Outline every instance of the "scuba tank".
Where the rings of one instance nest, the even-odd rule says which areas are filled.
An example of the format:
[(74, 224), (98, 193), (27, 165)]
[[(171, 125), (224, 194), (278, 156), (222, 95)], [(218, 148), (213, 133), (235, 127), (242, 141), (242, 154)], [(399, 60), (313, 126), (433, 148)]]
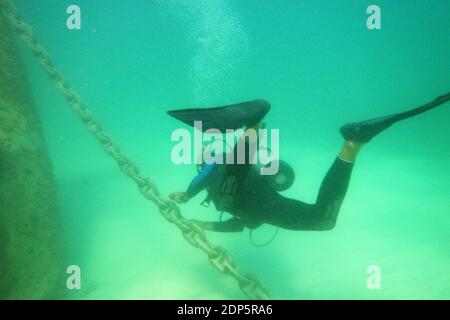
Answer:
[[(258, 164), (255, 166), (257, 170), (261, 170), (261, 168), (269, 168), (272, 166), (272, 162), (278, 162), (278, 170), (276, 174), (272, 175), (262, 175), (262, 179), (275, 191), (279, 192), (287, 190), (291, 187), (295, 180), (295, 173), (293, 169), (286, 161), (280, 159), (276, 159), (264, 164)], [(265, 149), (270, 153), (271, 149), (268, 147), (262, 147)]]
[[(293, 169), (286, 161), (282, 160), (274, 160), (279, 162), (279, 168), (277, 173), (273, 175), (264, 175), (263, 177), (264, 181), (270, 185), (273, 190), (278, 192), (287, 190), (291, 187), (295, 180), (295, 173)], [(263, 167), (270, 167), (271, 163), (270, 162)]]

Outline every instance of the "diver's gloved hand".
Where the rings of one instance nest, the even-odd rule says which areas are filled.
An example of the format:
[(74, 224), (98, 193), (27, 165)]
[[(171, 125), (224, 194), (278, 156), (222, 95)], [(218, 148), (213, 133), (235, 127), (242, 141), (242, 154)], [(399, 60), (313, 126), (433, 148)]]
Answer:
[(174, 192), (169, 195), (169, 198), (179, 204), (183, 204), (183, 203), (187, 202), (188, 198), (185, 192)]

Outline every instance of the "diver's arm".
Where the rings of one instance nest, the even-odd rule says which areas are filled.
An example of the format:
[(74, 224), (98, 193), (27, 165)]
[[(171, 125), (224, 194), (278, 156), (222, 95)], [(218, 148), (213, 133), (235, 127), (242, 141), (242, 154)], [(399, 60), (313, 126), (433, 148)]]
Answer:
[(231, 218), (231, 219), (219, 222), (209, 222), (194, 220), (190, 220), (196, 223), (202, 228), (205, 230), (209, 231), (220, 232), (242, 232), (244, 229), (246, 224), (243, 220), (236, 218)]
[(211, 174), (215, 168), (215, 162), (207, 164), (204, 167), (191, 182), (189, 186), (185, 192), (175, 192), (170, 195), (170, 199), (174, 200), (179, 204), (186, 203), (190, 199), (194, 197), (203, 190), (204, 190), (211, 180), (213, 175)]

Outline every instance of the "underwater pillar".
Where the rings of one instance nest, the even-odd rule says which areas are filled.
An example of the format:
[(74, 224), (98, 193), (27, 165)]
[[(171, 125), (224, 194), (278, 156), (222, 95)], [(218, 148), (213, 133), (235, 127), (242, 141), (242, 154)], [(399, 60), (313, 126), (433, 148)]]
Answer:
[(62, 228), (59, 220), (56, 199), (56, 188), (37, 112), (33, 104), (13, 32), (5, 18), (0, 11), (0, 299), (40, 299), (61, 298), (65, 291), (65, 271), (62, 235)]

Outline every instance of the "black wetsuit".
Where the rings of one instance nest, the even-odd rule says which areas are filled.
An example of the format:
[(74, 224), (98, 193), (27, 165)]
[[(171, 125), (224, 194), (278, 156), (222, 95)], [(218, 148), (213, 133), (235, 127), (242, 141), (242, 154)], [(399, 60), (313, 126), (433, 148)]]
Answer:
[[(223, 232), (232, 231), (240, 231), (245, 227), (254, 228), (264, 223), (270, 224), (292, 230), (330, 230), (335, 226), (340, 207), (346, 194), (352, 170), (353, 164), (337, 158), (326, 175), (321, 185), (316, 203), (309, 204), (293, 199), (287, 198), (272, 189), (265, 179), (250, 165), (221, 165), (209, 166), (208, 175), (202, 173), (195, 179), (186, 193), (188, 199), (192, 197), (202, 189), (207, 188), (210, 199), (215, 203), (219, 210), (230, 212), (235, 218), (222, 222), (213, 223), (214, 230)], [(196, 109), (187, 109), (168, 112), (173, 116), (192, 126), (195, 120), (201, 119), (206, 121), (206, 128), (238, 128), (244, 126), (250, 126), (261, 121), (264, 116), (270, 109), (270, 104), (262, 99), (218, 108)], [(361, 143), (367, 143), (375, 136), (393, 124), (406, 119), (428, 111), (450, 101), (450, 92), (424, 105), (404, 112), (355, 123), (351, 123), (341, 127), (340, 132), (346, 141), (353, 141)]]
[(188, 194), (189, 199), (204, 188), (208, 191), (208, 198), (212, 200), (219, 211), (226, 211), (235, 216), (231, 220), (213, 223), (214, 230), (223, 232), (242, 231), (245, 226), (252, 229), (266, 223), (290, 230), (311, 230), (318, 231), (331, 230), (335, 226), (340, 207), (344, 199), (350, 180), (353, 164), (336, 158), (323, 181), (315, 204), (308, 204), (304, 202), (286, 197), (273, 190), (256, 168), (250, 165), (220, 165), (216, 164), (203, 182), (203, 186)]

